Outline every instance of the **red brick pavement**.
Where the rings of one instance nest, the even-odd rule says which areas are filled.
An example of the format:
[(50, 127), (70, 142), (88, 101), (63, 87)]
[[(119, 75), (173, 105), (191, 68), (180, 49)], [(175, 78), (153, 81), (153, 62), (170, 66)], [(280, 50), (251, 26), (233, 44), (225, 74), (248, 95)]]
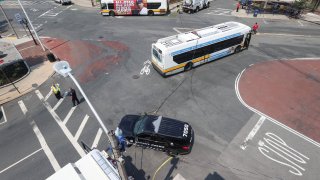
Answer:
[(33, 41), (29, 41), (24, 43), (23, 43), (16, 46), (17, 49), (20, 53), (23, 58), (27, 63), (30, 67), (36, 65), (40, 64), (47, 60), (46, 54), (50, 52), (48, 50), (44, 51), (43, 50), (40, 45), (35, 45)]
[(124, 44), (119, 42), (103, 40), (99, 41), (95, 41), (69, 40), (49, 38), (50, 39), (45, 39), (44, 43), (49, 50), (57, 57), (61, 60), (67, 60), (80, 82), (87, 82), (93, 80), (103, 73), (110, 69), (121, 61), (126, 60), (128, 53), (129, 48)]
[(239, 81), (239, 91), (242, 98), (248, 105), (269, 116), (290, 127), (316, 141), (320, 143), (320, 63), (320, 59), (314, 60), (290, 60), (272, 61), (256, 64), (248, 68), (242, 75)]

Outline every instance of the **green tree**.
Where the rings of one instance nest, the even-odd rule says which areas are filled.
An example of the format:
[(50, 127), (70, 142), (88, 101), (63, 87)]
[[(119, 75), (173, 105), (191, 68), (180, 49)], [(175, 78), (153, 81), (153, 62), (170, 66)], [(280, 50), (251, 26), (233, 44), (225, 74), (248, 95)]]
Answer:
[(293, 8), (300, 10), (304, 10), (305, 9), (310, 8), (310, 4), (308, 0), (295, 0), (293, 4), (292, 3)]

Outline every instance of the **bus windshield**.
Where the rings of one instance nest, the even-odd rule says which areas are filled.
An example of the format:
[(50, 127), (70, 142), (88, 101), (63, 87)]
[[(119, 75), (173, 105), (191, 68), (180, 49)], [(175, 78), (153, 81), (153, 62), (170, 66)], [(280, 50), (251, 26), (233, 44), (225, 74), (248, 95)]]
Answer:
[(153, 49), (153, 56), (160, 62), (162, 62), (161, 54), (154, 48)]

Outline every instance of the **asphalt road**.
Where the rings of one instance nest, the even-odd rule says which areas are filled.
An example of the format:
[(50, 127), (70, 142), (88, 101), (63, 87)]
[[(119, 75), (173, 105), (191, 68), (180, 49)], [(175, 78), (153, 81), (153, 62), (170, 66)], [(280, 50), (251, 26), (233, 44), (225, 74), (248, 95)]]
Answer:
[[(190, 155), (175, 158), (157, 174), (158, 179), (169, 179), (179, 173), (187, 179), (317, 179), (319, 173), (316, 169), (316, 159), (319, 149), (296, 137), (286, 131), (272, 124), (264, 123), (252, 144), (257, 144), (271, 130), (310, 159), (304, 168), (308, 173), (302, 176), (292, 175), (285, 166), (276, 166), (273, 161), (268, 161), (253, 145), (244, 150), (239, 147), (260, 117), (249, 110), (240, 103), (235, 92), (235, 80), (241, 71), (252, 64), (275, 59), (302, 57), (319, 57), (320, 33), (319, 26), (306, 22), (298, 22), (294, 20), (271, 20), (238, 18), (231, 16), (231, 10), (235, 8), (234, 1), (217, 0), (211, 7), (196, 14), (186, 14), (178, 15), (174, 13), (168, 16), (152, 17), (103, 17), (94, 9), (71, 6), (61, 6), (50, 1), (26, 3), (25, 7), (40, 36), (46, 36), (70, 40), (79, 40), (99, 46), (101, 40), (115, 41), (127, 46), (123, 61), (112, 67), (99, 72), (91, 79), (81, 84), (108, 128), (114, 129), (124, 114), (135, 114), (143, 112), (150, 112), (187, 121), (194, 127), (196, 137), (194, 146)], [(73, 143), (83, 141), (91, 146), (99, 133), (99, 127), (85, 101), (78, 106), (65, 124), (58, 124), (57, 120), (39, 98), (39, 92), (45, 97), (49, 92), (52, 78), (40, 87), (38, 93), (34, 92), (3, 105), (7, 121), (0, 125), (1, 179), (43, 179), (54, 173), (54, 169), (34, 130), (34, 123), (38, 127), (57, 161), (60, 167), (81, 157)], [(175, 34), (179, 31), (184, 31), (232, 20), (251, 25), (258, 21), (261, 26), (260, 33), (253, 37), (250, 48), (240, 54), (232, 55), (189, 71), (165, 79), (152, 69), (149, 75), (139, 73), (149, 58), (151, 43), (163, 37)], [(133, 147), (125, 152), (128, 173), (139, 179), (149, 179), (161, 163), (168, 158), (164, 153)], [(59, 106), (52, 94), (46, 101), (63, 122), (71, 111), (71, 103), (69, 99), (64, 99)], [(55, 75), (54, 80), (61, 84), (64, 90), (73, 85), (72, 81)], [(4, 5), (7, 15), (13, 18), (15, 13), (19, 12), (18, 6), (8, 4)], [(97, 144), (98, 149), (105, 149), (107, 145), (106, 136), (103, 132)], [(83, 66), (72, 67), (79, 78), (84, 75)], [(21, 107), (21, 100), (28, 110), (25, 115)], [(81, 123), (85, 123), (84, 128), (78, 133)], [(66, 138), (68, 133), (77, 138)], [(19, 34), (24, 35), (24, 30), (20, 29)], [(87, 114), (90, 119), (84, 120)], [(0, 122), (3, 122), (3, 115)], [(18, 24), (13, 25), (18, 28)]]

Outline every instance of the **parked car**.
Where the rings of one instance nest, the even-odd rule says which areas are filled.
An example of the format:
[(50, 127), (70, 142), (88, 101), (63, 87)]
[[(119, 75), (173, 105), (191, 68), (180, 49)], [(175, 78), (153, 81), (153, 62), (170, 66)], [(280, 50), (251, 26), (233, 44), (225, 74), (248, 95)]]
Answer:
[(144, 114), (146, 115), (127, 115), (122, 118), (119, 124), (118, 128), (121, 129), (123, 135), (127, 141), (128, 145), (129, 146), (133, 144), (135, 145), (153, 149), (166, 152), (170, 155), (187, 154), (191, 152), (192, 147), (194, 139), (194, 133), (192, 127), (188, 123), (184, 122), (178, 120), (160, 116), (150, 115)]
[(68, 5), (69, 4), (70, 5), (72, 3), (71, 0), (55, 0), (55, 2), (56, 2), (63, 5)]

